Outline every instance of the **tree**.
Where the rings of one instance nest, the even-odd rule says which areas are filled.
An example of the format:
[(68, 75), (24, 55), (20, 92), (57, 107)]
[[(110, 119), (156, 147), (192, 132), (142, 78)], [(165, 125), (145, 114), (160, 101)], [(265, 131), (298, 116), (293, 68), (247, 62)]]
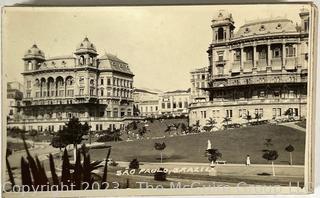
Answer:
[(162, 143), (155, 143), (154, 148), (155, 146), (155, 149), (160, 151), (160, 156), (161, 162), (162, 164), (162, 151), (166, 148), (166, 144), (164, 142)]
[(144, 136), (144, 135), (147, 131), (146, 127), (144, 126), (138, 130), (139, 135), (142, 137)]
[(231, 118), (227, 116), (225, 117), (224, 117), (222, 122), (225, 123), (226, 123), (225, 128), (228, 128), (229, 122), (231, 122)]
[(212, 164), (216, 162), (218, 159), (222, 157), (222, 153), (217, 149), (213, 148), (209, 149), (207, 149), (206, 152), (208, 159)]
[(38, 131), (34, 129), (28, 132), (31, 137), (32, 137), (33, 141), (33, 146), (32, 147), (36, 146), (35, 145), (35, 136), (37, 136), (38, 132)]
[(207, 121), (207, 125), (209, 128), (207, 129), (211, 129), (209, 131), (213, 128), (214, 128), (217, 123), (216, 120), (210, 117)]
[(292, 153), (295, 149), (290, 143), (285, 149), (285, 151), (289, 152), (290, 164), (291, 166), (293, 164), (292, 159)]
[(262, 149), (263, 153), (262, 157), (267, 160), (270, 161), (271, 161), (272, 169), (272, 175), (275, 176), (275, 173), (274, 162), (278, 157), (279, 155), (277, 151), (276, 150), (272, 150), (271, 147), (273, 146), (272, 141), (271, 139), (265, 139), (264, 145), (268, 148), (263, 150)]
[(284, 115), (288, 116), (288, 119), (292, 117), (293, 115), (293, 110), (294, 109), (291, 108), (287, 109), (284, 113)]
[(78, 118), (72, 117), (65, 125), (62, 130), (59, 131), (58, 134), (61, 139), (66, 146), (72, 144), (74, 147), (74, 160), (76, 160), (77, 145), (82, 143), (81, 142), (86, 139), (84, 139), (83, 136), (88, 135), (88, 134), (90, 127), (87, 123), (82, 124), (79, 120)]
[(181, 126), (181, 132), (186, 132), (188, 128), (186, 125), (186, 123), (185, 125), (182, 121)]
[(206, 155), (208, 158), (209, 162), (211, 162), (211, 165), (210, 165), (212, 169), (213, 176), (216, 176), (216, 172), (214, 163), (220, 158), (222, 157), (222, 153), (217, 149), (213, 148), (209, 149), (206, 150)]
[(64, 143), (60, 136), (58, 135), (57, 135), (53, 137), (51, 141), (50, 145), (55, 148), (59, 148), (61, 152), (61, 149), (66, 147), (68, 145), (64, 144)]
[(262, 114), (257, 112), (258, 113), (253, 114), (255, 115), (254, 120), (255, 118), (258, 123), (259, 121), (263, 116)]
[(244, 115), (243, 118), (243, 119), (247, 120), (248, 125), (252, 119), (252, 116), (248, 113)]

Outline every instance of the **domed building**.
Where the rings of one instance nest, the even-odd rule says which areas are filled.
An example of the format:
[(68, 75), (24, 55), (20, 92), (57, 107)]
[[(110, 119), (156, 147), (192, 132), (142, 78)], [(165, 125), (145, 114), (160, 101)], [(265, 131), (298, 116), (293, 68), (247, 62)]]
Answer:
[(74, 53), (70, 55), (46, 58), (44, 52), (38, 48), (35, 44), (25, 53), (23, 60), (25, 65), (23, 74), (25, 88), (22, 109), (20, 110), (22, 119), (10, 121), (8, 127), (24, 127), (28, 130), (35, 129), (41, 131), (56, 131), (62, 128), (66, 121), (72, 117), (77, 117), (82, 121), (88, 122), (91, 126), (91, 130), (102, 130), (120, 128), (124, 126), (133, 116), (133, 99), (132, 95), (133, 87), (133, 79), (134, 75), (130, 69), (128, 64), (116, 56), (107, 53), (99, 57), (95, 45), (86, 37), (77, 47)]
[(277, 18), (261, 19), (247, 22), (235, 31), (235, 25), (231, 14), (224, 10), (219, 10), (213, 18), (211, 27), (213, 34), (212, 42), (207, 50), (209, 61), (208, 71), (209, 79), (207, 85), (198, 89), (205, 90), (209, 96), (205, 101), (201, 100), (195, 100), (190, 106), (189, 116), (191, 125), (199, 122), (202, 126), (206, 125), (208, 119), (211, 118), (215, 119), (219, 125), (225, 124), (223, 120), (229, 120), (229, 123), (240, 123), (248, 122), (248, 117), (254, 120), (273, 120), (286, 118), (289, 115), (295, 119), (299, 119), (306, 116), (308, 61), (309, 12), (303, 8), (299, 15), (301, 20), (300, 25), (294, 24), (291, 20), (284, 18)]

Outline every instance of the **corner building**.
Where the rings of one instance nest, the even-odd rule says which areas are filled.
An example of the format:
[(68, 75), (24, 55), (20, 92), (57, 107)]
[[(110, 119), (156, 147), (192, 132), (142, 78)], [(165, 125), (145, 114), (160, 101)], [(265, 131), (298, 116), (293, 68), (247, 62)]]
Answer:
[(23, 74), (25, 88), (24, 93), (23, 105), (21, 110), (22, 119), (10, 121), (8, 124), (10, 128), (16, 126), (28, 130), (35, 129), (41, 131), (58, 131), (72, 116), (77, 117), (82, 121), (88, 122), (91, 126), (91, 130), (104, 130), (109, 128), (113, 129), (123, 127), (125, 123), (131, 119), (133, 115), (133, 99), (132, 95), (133, 81), (134, 76), (127, 63), (123, 61), (114, 55), (106, 53), (99, 57), (94, 44), (86, 37), (78, 46), (72, 55), (46, 58), (44, 52), (34, 45), (26, 52), (23, 58), (24, 62), (24, 70)]
[(208, 87), (204, 89), (209, 93), (209, 101), (192, 103), (190, 107), (190, 124), (195, 124), (198, 120), (200, 125), (204, 126), (210, 117), (216, 120), (219, 126), (225, 117), (231, 118), (231, 123), (243, 123), (248, 121), (244, 119), (244, 115), (251, 115), (254, 120), (256, 114), (260, 114), (263, 117), (259, 120), (265, 120), (280, 119), (286, 117), (284, 113), (289, 109), (296, 119), (306, 116), (308, 61), (308, 43), (309, 21), (309, 11), (303, 8), (299, 14), (301, 21), (299, 25), (286, 18), (272, 18), (247, 22), (235, 32), (235, 25), (231, 14), (224, 10), (219, 10), (213, 18), (211, 27), (213, 32), (213, 39), (207, 51), (209, 60), (209, 78)]

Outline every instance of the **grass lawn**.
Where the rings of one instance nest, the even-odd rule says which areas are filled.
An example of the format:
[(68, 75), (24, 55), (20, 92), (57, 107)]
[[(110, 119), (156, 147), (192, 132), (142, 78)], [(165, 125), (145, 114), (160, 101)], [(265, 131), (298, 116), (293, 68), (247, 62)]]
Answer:
[[(277, 150), (279, 154), (278, 159), (274, 162), (277, 164), (288, 164), (289, 154), (285, 151), (285, 147), (289, 144), (293, 145), (296, 149), (293, 153), (293, 163), (301, 165), (304, 163), (305, 133), (285, 126), (273, 125), (266, 124), (268, 125), (264, 125), (220, 131), (182, 136), (168, 137), (156, 140), (148, 139), (139, 140), (128, 142), (110, 142), (106, 144), (112, 145), (111, 159), (112, 158), (117, 161), (130, 161), (136, 157), (139, 161), (160, 162), (160, 152), (154, 149), (154, 142), (165, 142), (166, 146), (165, 150), (163, 152), (164, 162), (208, 162), (207, 158), (204, 155), (207, 145), (207, 141), (210, 140), (212, 144), (212, 147), (219, 149), (222, 154), (222, 160), (226, 160), (229, 163), (245, 163), (247, 153), (251, 158), (251, 163), (256, 164), (261, 164), (270, 163), (262, 158), (262, 149), (265, 149), (264, 140), (268, 138), (272, 139), (273, 143), (273, 149)], [(107, 154), (105, 149), (94, 150), (90, 150), (91, 158), (95, 160), (103, 160)]]
[(306, 120), (303, 120), (298, 122), (295, 124), (303, 128), (306, 128)]

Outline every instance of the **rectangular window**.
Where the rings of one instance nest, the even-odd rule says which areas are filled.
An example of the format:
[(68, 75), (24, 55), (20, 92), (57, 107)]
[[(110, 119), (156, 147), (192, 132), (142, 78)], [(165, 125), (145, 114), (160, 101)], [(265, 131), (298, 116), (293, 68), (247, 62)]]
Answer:
[(104, 96), (104, 90), (102, 88), (100, 91), (100, 96)]
[(167, 103), (167, 108), (170, 109), (171, 108), (171, 104), (169, 103)]
[(176, 106), (176, 103), (174, 101), (173, 103), (173, 107), (175, 110)]
[(280, 58), (281, 56), (281, 50), (278, 46), (277, 48), (274, 48), (273, 51), (273, 58)]
[(187, 101), (185, 101), (184, 104), (184, 108), (188, 108), (188, 106), (189, 106)]
[(165, 103), (162, 103), (162, 109), (165, 109)]
[[(27, 98), (31, 98), (31, 91), (27, 91)], [(45, 92), (44, 91), (44, 93), (45, 93)]]
[(118, 117), (119, 116), (118, 113), (118, 109), (116, 108), (114, 108), (113, 113), (113, 117)]
[(183, 102), (179, 102), (179, 104), (178, 102), (179, 108), (183, 108), (182, 103)]
[(158, 111), (158, 106), (155, 106), (155, 110)]
[(79, 80), (79, 84), (84, 84), (84, 77), (80, 77)]
[(104, 83), (104, 79), (102, 77), (100, 80), (100, 85), (103, 85)]
[(266, 59), (267, 58), (266, 51), (267, 50), (263, 49), (259, 52), (259, 59)]
[(241, 119), (242, 115), (242, 109), (239, 109), (239, 116)]
[(246, 54), (246, 60), (252, 60), (253, 58), (253, 51), (247, 51)]
[(291, 45), (290, 45), (286, 47), (286, 57), (295, 57), (296, 55), (296, 51), (295, 47), (294, 47)]
[(236, 51), (234, 55), (234, 60), (236, 61), (240, 61), (241, 59), (241, 52), (240, 51)]
[(233, 116), (233, 114), (232, 110), (229, 110), (230, 118), (234, 117)]
[(203, 117), (206, 118), (206, 111), (203, 111)]
[(223, 75), (224, 73), (224, 67), (223, 66), (219, 66), (218, 68), (217, 66), (218, 75)]
[(27, 81), (27, 87), (28, 89), (31, 88), (31, 81)]
[(277, 116), (281, 116), (281, 108), (278, 108), (277, 111)]
[(64, 95), (64, 91), (62, 90), (59, 91), (59, 96), (63, 97), (62, 96)]
[(84, 89), (82, 88), (80, 89), (79, 90), (79, 95), (82, 95), (80, 96), (84, 95)]
[(218, 61), (223, 61), (223, 55), (219, 55), (218, 57)]
[(261, 107), (259, 110), (259, 114), (260, 114), (262, 118), (263, 116), (263, 109)]

